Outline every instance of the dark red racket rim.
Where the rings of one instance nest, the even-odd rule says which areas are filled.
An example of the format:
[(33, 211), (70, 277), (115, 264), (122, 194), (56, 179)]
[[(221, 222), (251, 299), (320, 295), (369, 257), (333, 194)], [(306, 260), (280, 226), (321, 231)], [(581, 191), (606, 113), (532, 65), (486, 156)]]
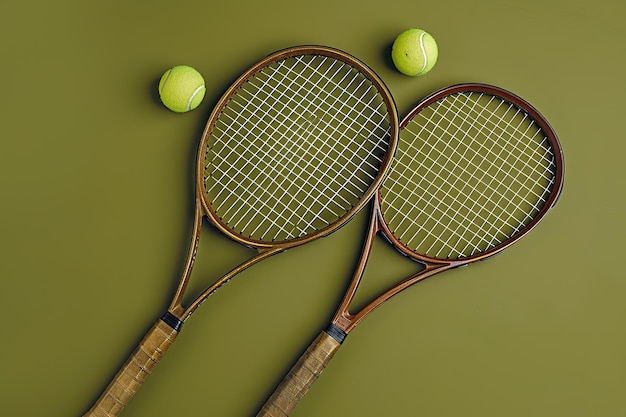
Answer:
[(401, 132), (423, 109), (447, 96), (459, 93), (482, 93), (495, 96), (516, 106), (526, 112), (541, 129), (545, 134), (554, 153), (555, 172), (552, 187), (547, 199), (538, 212), (528, 224), (512, 236), (495, 246), (482, 252), (456, 259), (444, 259), (432, 257), (416, 252), (397, 238), (387, 224), (381, 207), (382, 195), (382, 185), (376, 193), (375, 208), (381, 231), (390, 242), (401, 252), (414, 260), (428, 264), (461, 265), (488, 258), (499, 253), (519, 240), (534, 228), (557, 203), (562, 192), (564, 181), (564, 159), (561, 144), (555, 131), (543, 115), (532, 105), (517, 95), (500, 87), (479, 83), (464, 83), (443, 88), (429, 95), (420, 101), (400, 122)]

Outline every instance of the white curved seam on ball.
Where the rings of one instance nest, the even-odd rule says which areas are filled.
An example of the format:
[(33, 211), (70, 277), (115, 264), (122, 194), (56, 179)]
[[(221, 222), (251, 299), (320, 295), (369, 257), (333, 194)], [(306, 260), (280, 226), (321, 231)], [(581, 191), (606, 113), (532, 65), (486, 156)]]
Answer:
[(192, 102), (197, 93), (205, 87), (203, 86), (199, 86), (193, 93), (190, 98), (187, 105), (187, 111), (190, 111), (191, 109)]
[(420, 35), (420, 47), (423, 57), (424, 64), (422, 69), (418, 72), (418, 75), (423, 73), (426, 68), (428, 64), (428, 57), (425, 50), (424, 43), (424, 38), (427, 34), (425, 32)]
[(159, 93), (162, 93), (169, 78), (172, 72), (171, 68), (167, 73), (167, 74), (161, 86), (160, 87)]

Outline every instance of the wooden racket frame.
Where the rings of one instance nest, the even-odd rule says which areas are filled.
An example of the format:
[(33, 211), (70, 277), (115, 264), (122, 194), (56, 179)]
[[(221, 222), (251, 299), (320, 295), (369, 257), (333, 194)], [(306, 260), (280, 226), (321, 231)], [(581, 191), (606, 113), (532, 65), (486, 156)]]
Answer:
[[(365, 64), (353, 56), (334, 48), (323, 46), (296, 46), (272, 53), (243, 73), (225, 92), (214, 108), (207, 122), (200, 144), (196, 166), (196, 191), (193, 230), (187, 257), (181, 278), (168, 310), (151, 328), (99, 398), (84, 417), (108, 417), (117, 416), (129, 402), (175, 339), (185, 320), (213, 293), (236, 275), (262, 260), (291, 248), (296, 247), (332, 233), (344, 225), (372, 199), (389, 169), (398, 142), (399, 124), (395, 102), (388, 88), (379, 76)], [(388, 110), (390, 126), (388, 150), (384, 156), (377, 176), (359, 201), (348, 211), (334, 222), (323, 228), (307, 235), (289, 240), (273, 242), (258, 241), (240, 234), (229, 228), (219, 217), (212, 208), (204, 185), (204, 166), (208, 143), (214, 126), (225, 106), (242, 85), (255, 74), (273, 62), (293, 57), (300, 55), (322, 55), (337, 59), (358, 70), (376, 86)], [(231, 270), (208, 287), (187, 307), (183, 307), (183, 297), (189, 282), (196, 257), (200, 238), (200, 234), (205, 217), (215, 227), (231, 239), (251, 248), (256, 249), (257, 253)]]
[[(552, 191), (541, 209), (525, 227), (516, 234), (498, 245), (484, 252), (458, 259), (441, 259), (429, 257), (416, 252), (397, 239), (384, 220), (383, 211), (381, 207), (381, 190), (377, 191), (369, 227), (364, 246), (354, 276), (337, 312), (330, 322), (347, 334), (366, 316), (394, 295), (419, 282), (440, 272), (462, 266), (494, 256), (515, 243), (533, 229), (546, 214), (556, 203), (562, 191), (564, 175), (563, 170), (564, 164), (561, 146), (554, 130), (544, 117), (530, 104), (518, 96), (504, 89), (486, 84), (472, 83), (470, 84), (459, 84), (439, 90), (426, 98), (403, 119), (400, 125), (402, 131), (416, 115), (424, 108), (446, 96), (461, 92), (470, 92), (483, 93), (499, 97), (517, 106), (529, 114), (546, 135), (555, 154), (555, 180)], [(392, 287), (377, 297), (355, 314), (351, 314), (348, 309), (355, 295), (366, 266), (373, 243), (378, 234), (382, 234), (393, 246), (403, 254), (423, 265), (423, 269)]]
[[(541, 114), (531, 105), (521, 98), (506, 90), (491, 85), (471, 83), (454, 85), (438, 91), (423, 99), (400, 123), (401, 131), (424, 108), (445, 96), (460, 92), (481, 92), (497, 96), (514, 104), (528, 113), (546, 134), (554, 151), (556, 170), (552, 191), (541, 209), (529, 224), (512, 237), (487, 251), (460, 259), (448, 260), (432, 258), (415, 252), (398, 240), (386, 224), (381, 207), (381, 190), (378, 191), (374, 200), (370, 221), (365, 240), (354, 274), (347, 290), (328, 328), (322, 331), (295, 364), (263, 406), (257, 417), (287, 417), (325, 368), (341, 345), (347, 335), (370, 313), (392, 297), (415, 284), (438, 273), (491, 257), (499, 253), (530, 232), (556, 203), (562, 191), (564, 162), (560, 143), (554, 130)], [(423, 266), (421, 270), (382, 293), (355, 314), (349, 312), (350, 305), (354, 298), (363, 275), (374, 243), (378, 235), (382, 235), (399, 251)]]

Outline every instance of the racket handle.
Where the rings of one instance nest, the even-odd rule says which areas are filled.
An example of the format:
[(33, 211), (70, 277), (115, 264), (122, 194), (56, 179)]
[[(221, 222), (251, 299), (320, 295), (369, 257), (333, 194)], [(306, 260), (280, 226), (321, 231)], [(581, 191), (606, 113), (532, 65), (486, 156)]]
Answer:
[(257, 417), (286, 417), (293, 410), (312, 385), (317, 379), (341, 344), (327, 333), (324, 330), (313, 342), (288, 373), (264, 405), (257, 415)]
[(117, 416), (130, 401), (133, 396), (140, 387), (175, 339), (179, 332), (159, 318), (155, 325), (151, 328), (103, 393), (84, 417), (110, 417)]

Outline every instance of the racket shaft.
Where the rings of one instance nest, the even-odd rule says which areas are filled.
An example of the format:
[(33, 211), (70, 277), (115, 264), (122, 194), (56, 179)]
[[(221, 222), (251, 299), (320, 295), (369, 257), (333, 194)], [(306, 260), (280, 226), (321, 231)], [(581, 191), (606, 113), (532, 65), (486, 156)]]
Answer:
[(317, 379), (337, 350), (341, 345), (327, 333), (323, 331), (313, 342), (288, 373), (265, 404), (257, 415), (257, 417), (281, 417), (288, 416), (312, 385)]
[(110, 417), (117, 416), (129, 402), (175, 339), (179, 333), (160, 319), (147, 333), (129, 358), (97, 401), (83, 417)]

